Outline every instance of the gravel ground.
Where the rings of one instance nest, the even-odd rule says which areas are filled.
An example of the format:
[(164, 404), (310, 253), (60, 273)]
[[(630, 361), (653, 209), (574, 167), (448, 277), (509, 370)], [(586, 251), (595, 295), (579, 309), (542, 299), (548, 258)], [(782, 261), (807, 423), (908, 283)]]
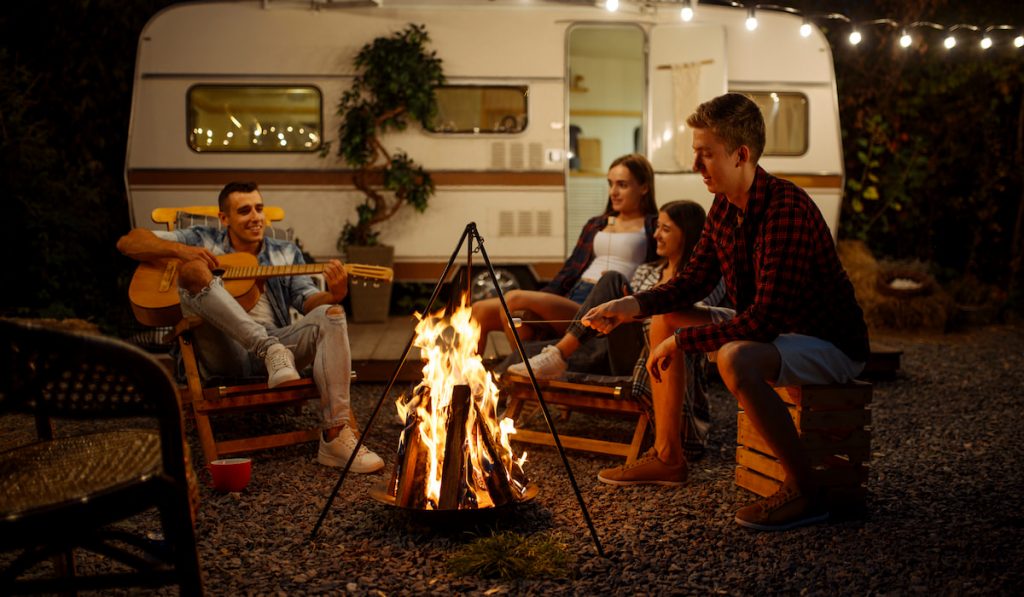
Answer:
[[(598, 557), (557, 451), (533, 447), (525, 470), (541, 489), (536, 499), (489, 519), (458, 520), (411, 517), (368, 498), (368, 491), (386, 475), (352, 475), (347, 479), (315, 542), (308, 541), (310, 532), (337, 478), (337, 471), (316, 465), (311, 445), (256, 454), (252, 485), (240, 494), (216, 494), (204, 486), (197, 530), (206, 589), (211, 595), (260, 594), (300, 595), (349, 593), (379, 595), (438, 593), (492, 594), (905, 594), (1019, 594), (1024, 586), (1024, 533), (1021, 431), (1024, 382), (1024, 326), (994, 326), (939, 336), (875, 335), (903, 351), (902, 371), (895, 379), (875, 381), (868, 511), (863, 519), (825, 524), (783, 533), (756, 533), (734, 524), (734, 511), (754, 497), (733, 484), (736, 401), (718, 384), (711, 389), (714, 424), (709, 455), (691, 467), (690, 483), (684, 488), (616, 488), (597, 483), (597, 470), (617, 463), (614, 459), (569, 452), (569, 460), (607, 556)], [(501, 581), (451, 575), (447, 560), (469, 541), (492, 528), (560, 537), (577, 556), (568, 578)], [(390, 475), (399, 428), (389, 401), (370, 433), (367, 444), (386, 459)], [(630, 422), (573, 414), (563, 429), (586, 429), (609, 436), (629, 437)], [(354, 389), (354, 405), (364, 423), (384, 386), (361, 385)], [(0, 431), (10, 440), (12, 418), (0, 419)], [(102, 564), (85, 557), (79, 564), (88, 569)]]

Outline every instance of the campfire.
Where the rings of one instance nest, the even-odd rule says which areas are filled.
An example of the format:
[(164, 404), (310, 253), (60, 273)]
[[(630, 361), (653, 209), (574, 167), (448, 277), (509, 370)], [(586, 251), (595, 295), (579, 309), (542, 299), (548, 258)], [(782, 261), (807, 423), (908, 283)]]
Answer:
[(395, 404), (405, 426), (399, 441), (397, 462), (387, 489), (396, 506), (422, 510), (458, 510), (491, 508), (529, 499), (535, 492), (522, 469), (527, 454), (516, 457), (509, 443), (509, 436), (516, 432), (511, 419), (498, 420), (497, 409), (499, 391), (476, 351), (481, 328), (471, 318), (471, 311), (464, 296), (458, 307), (419, 317), (414, 342), (425, 362), (422, 381), (409, 397), (401, 396)]

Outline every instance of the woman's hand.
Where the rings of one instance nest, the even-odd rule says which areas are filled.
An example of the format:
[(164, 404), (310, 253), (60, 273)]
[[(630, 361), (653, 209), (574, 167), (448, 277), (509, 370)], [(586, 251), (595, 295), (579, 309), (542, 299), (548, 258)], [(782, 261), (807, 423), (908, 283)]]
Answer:
[(629, 296), (607, 302), (594, 307), (585, 314), (581, 320), (581, 324), (592, 328), (603, 334), (607, 334), (620, 324), (634, 319), (640, 312), (639, 304), (632, 296)]
[(667, 338), (651, 349), (646, 366), (652, 378), (657, 382), (661, 383), (661, 371), (666, 370), (670, 367), (675, 356), (678, 350), (674, 334)]

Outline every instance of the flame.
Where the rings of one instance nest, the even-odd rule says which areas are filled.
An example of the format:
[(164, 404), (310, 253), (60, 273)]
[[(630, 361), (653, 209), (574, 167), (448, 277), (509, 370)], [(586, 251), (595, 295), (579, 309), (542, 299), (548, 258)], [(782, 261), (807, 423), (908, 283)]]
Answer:
[[(425, 493), (427, 509), (435, 509), (439, 500), (448, 418), (455, 385), (469, 386), (472, 404), (466, 424), (466, 441), (464, 448), (472, 475), (469, 490), (475, 495), (477, 508), (494, 506), (493, 501), (488, 493), (484, 476), (493, 466), (503, 467), (513, 489), (521, 496), (525, 489), (525, 477), (521, 471), (526, 459), (526, 452), (516, 458), (508, 439), (515, 431), (514, 422), (508, 418), (498, 421), (497, 414), (499, 391), (492, 376), (484, 367), (476, 349), (481, 332), (480, 326), (471, 317), (471, 310), (463, 294), (459, 306), (449, 318), (442, 309), (430, 316), (415, 315), (419, 320), (414, 341), (426, 363), (423, 368), (423, 380), (415, 389), (411, 398), (401, 397), (395, 403), (399, 416), (407, 422), (412, 413), (416, 414), (421, 445), (427, 449)], [(490, 436), (491, 445), (498, 448), (500, 462), (492, 462), (481, 433), (481, 429)]]

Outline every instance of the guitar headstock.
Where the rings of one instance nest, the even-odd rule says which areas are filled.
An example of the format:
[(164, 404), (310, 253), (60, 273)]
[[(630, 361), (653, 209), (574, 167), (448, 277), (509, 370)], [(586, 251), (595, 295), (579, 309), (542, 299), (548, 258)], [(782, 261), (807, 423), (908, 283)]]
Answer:
[(345, 267), (350, 278), (350, 283), (365, 286), (379, 287), (382, 283), (389, 283), (393, 281), (393, 270), (389, 267), (359, 264), (346, 264)]

